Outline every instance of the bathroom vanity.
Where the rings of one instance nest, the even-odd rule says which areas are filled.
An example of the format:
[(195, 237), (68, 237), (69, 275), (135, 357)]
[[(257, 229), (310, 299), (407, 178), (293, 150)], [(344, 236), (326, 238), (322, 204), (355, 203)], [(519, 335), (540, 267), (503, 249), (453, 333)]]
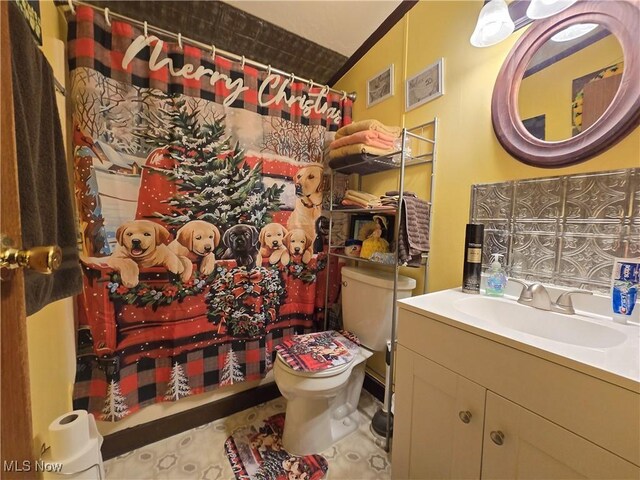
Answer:
[[(394, 446), (392, 460), (393, 479), (418, 478), (546, 478), (640, 478), (640, 328), (636, 325), (619, 325), (600, 315), (579, 310), (577, 316), (542, 311), (516, 303), (515, 298), (494, 298), (463, 294), (458, 288), (400, 301), (396, 373)], [(598, 299), (587, 299), (586, 304), (597, 305)]]

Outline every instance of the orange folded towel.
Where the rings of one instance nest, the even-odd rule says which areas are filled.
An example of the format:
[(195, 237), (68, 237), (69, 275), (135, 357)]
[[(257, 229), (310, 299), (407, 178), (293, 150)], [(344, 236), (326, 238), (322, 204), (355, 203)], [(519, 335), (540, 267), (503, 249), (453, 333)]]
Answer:
[(397, 137), (401, 134), (402, 129), (399, 127), (388, 126), (383, 124), (377, 120), (373, 119), (368, 120), (364, 120), (352, 123), (340, 128), (336, 133), (335, 139), (338, 139), (360, 131), (373, 130)]
[(373, 147), (387, 149), (392, 148), (397, 137), (381, 132), (374, 130), (364, 130), (335, 140), (330, 144), (330, 148), (333, 149), (348, 145), (361, 143)]

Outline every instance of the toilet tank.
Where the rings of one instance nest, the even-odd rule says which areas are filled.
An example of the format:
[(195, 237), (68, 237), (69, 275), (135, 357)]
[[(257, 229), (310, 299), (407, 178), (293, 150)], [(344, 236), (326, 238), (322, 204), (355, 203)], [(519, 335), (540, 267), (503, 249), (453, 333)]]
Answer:
[[(391, 336), (394, 277), (393, 272), (345, 266), (341, 269), (342, 281), (342, 305), (343, 325), (344, 329), (356, 335), (360, 340), (362, 345), (373, 351), (384, 351), (386, 347), (386, 342)], [(398, 274), (398, 288), (397, 299), (403, 299), (411, 296), (411, 291), (416, 287), (416, 280)]]

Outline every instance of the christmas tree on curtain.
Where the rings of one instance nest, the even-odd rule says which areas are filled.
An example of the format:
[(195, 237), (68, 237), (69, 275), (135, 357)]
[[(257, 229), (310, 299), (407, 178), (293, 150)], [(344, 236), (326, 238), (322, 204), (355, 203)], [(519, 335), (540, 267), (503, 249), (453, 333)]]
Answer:
[(102, 413), (102, 420), (109, 421), (115, 421), (124, 417), (130, 413), (126, 403), (126, 400), (124, 396), (121, 392), (119, 383), (112, 379), (109, 384)]
[(271, 213), (280, 209), (280, 197), (285, 187), (274, 185), (266, 188), (262, 182), (262, 161), (251, 167), (245, 162), (244, 153), (239, 144), (232, 145), (228, 137), (224, 138), (225, 128), (224, 117), (220, 116), (206, 122), (201, 121), (201, 110), (197, 104), (188, 104), (185, 99), (170, 97), (163, 108), (147, 116), (148, 124), (137, 133), (149, 147), (163, 148), (165, 153), (173, 162), (173, 169), (163, 171), (171, 182), (175, 182), (178, 191), (167, 201), (169, 207), (168, 212), (155, 212), (155, 216), (160, 218), (166, 225), (179, 227), (191, 220), (202, 220), (212, 223), (223, 231), (238, 223), (250, 224), (259, 229), (272, 221)]
[(186, 396), (191, 395), (191, 389), (188, 383), (188, 378), (183, 368), (177, 361), (172, 368), (165, 399), (175, 401)]
[(230, 385), (244, 381), (244, 376), (236, 354), (230, 345), (229, 351), (225, 358), (224, 365), (221, 371), (220, 385)]

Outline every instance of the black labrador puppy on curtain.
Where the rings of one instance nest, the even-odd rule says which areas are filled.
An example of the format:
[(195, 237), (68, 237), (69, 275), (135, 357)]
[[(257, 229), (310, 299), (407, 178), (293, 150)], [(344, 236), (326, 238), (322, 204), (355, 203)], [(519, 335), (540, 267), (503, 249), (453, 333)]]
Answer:
[(223, 237), (222, 242), (227, 248), (221, 259), (235, 259), (238, 267), (244, 266), (248, 270), (255, 268), (256, 264), (260, 262), (260, 258), (258, 246), (259, 240), (259, 232), (255, 227), (248, 225), (243, 225), (239, 224), (233, 226), (226, 231)]

